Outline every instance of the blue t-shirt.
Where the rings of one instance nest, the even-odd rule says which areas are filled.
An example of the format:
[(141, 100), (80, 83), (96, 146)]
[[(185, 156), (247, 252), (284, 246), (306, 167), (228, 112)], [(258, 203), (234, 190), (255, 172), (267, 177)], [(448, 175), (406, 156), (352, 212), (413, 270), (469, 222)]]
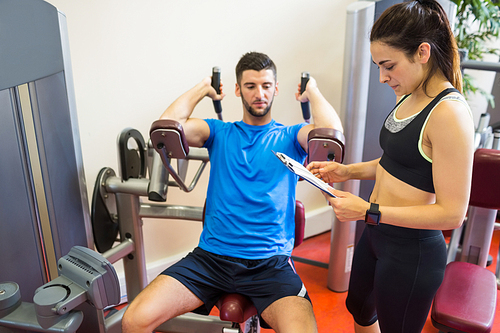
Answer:
[(247, 259), (262, 259), (277, 255), (291, 255), (294, 243), (295, 221), (295, 191), (298, 177), (287, 169), (272, 151), (283, 153), (303, 164), (306, 154), (297, 139), (298, 132), (306, 123), (290, 126), (285, 126), (274, 121), (262, 126), (252, 126), (243, 122), (227, 123), (214, 119), (205, 119), (210, 128), (210, 136), (203, 146), (208, 149), (211, 165), (209, 185), (208, 185), (204, 228), (200, 237), (199, 247), (212, 253)]

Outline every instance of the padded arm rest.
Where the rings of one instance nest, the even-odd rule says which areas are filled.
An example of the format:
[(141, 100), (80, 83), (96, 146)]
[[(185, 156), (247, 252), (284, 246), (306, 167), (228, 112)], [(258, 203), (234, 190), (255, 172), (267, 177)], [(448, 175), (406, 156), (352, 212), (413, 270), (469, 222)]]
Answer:
[(154, 122), (153, 123), (150, 130), (150, 136), (154, 149), (157, 150), (163, 160), (164, 157), (182, 159), (186, 158), (189, 152), (189, 147), (181, 124), (175, 120), (167, 119), (161, 119)]
[(316, 128), (311, 130), (308, 136), (308, 163), (315, 161), (334, 161), (342, 164), (344, 157), (344, 146), (345, 138), (342, 132), (331, 128)]
[[(188, 192), (193, 190), (209, 160), (208, 154), (192, 154), (189, 157), (190, 149), (182, 127), (180, 123), (174, 120), (168, 119), (161, 119), (153, 122), (150, 131), (150, 137), (153, 148), (157, 151), (161, 158), (164, 166), (168, 169), (169, 174), (173, 177), (176, 183), (183, 191)], [(189, 159), (193, 159), (202, 161), (189, 187), (185, 182), (187, 163)], [(170, 163), (171, 158), (178, 159), (178, 172), (175, 171)], [(196, 152), (198, 148), (194, 148), (190, 151)]]
[(472, 180), (470, 201), (469, 205), (490, 209), (500, 210), (500, 150), (490, 149), (478, 149), (474, 155), (474, 159)]

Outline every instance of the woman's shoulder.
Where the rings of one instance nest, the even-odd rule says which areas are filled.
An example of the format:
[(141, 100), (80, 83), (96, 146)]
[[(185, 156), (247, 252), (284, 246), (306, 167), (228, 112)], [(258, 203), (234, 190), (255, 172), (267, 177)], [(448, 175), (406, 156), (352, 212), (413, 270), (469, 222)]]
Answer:
[(434, 129), (440, 132), (447, 128), (449, 129), (454, 128), (474, 128), (472, 112), (464, 96), (457, 92), (453, 92), (441, 98), (430, 114), (428, 124), (431, 130)]
[(459, 91), (453, 91), (448, 94), (442, 97), (439, 101), (436, 106), (436, 111), (440, 111), (449, 114), (466, 115), (472, 118), (472, 112), (469, 105), (464, 97)]

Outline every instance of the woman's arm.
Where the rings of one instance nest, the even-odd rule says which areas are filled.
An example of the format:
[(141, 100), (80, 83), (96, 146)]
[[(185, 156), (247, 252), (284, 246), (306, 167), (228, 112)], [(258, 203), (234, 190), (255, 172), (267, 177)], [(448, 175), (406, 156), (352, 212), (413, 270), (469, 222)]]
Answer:
[[(435, 191), (435, 202), (430, 204), (410, 206), (393, 206), (385, 204), (380, 206), (381, 216), (381, 223), (411, 228), (446, 230), (459, 227), (463, 221), (468, 207), (472, 174), (473, 155), (474, 151), (473, 142), (474, 129), (472, 120), (465, 106), (454, 101), (447, 101), (441, 103), (433, 112), (430, 118), (425, 131), (425, 140), (432, 153), (433, 167), (433, 176)], [(349, 193), (335, 190), (331, 191), (339, 197), (330, 199), (339, 220), (348, 221), (363, 219), (366, 211), (369, 207), (369, 203), (360, 198)]]
[(311, 162), (306, 168), (319, 178), (329, 183), (343, 182), (352, 179), (375, 179), (376, 169), (380, 159), (381, 158), (370, 161), (357, 163), (346, 165), (335, 162)]

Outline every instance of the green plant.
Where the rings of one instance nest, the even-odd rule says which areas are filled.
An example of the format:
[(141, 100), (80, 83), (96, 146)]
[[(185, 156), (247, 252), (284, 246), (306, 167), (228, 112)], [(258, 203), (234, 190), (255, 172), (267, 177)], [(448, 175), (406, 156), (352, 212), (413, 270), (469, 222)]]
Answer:
[[(500, 56), (500, 49), (487, 46), (500, 37), (500, 4), (498, 1), (484, 0), (452, 0), (457, 6), (455, 29), (455, 36), (459, 49), (466, 50), (468, 59), (471, 60), (482, 60), (484, 54), (495, 54)], [(489, 103), (494, 107), (494, 97), (489, 93), (480, 88), (476, 87), (470, 75), (465, 73), (463, 89), (466, 97), (471, 93), (478, 92), (485, 96)]]

